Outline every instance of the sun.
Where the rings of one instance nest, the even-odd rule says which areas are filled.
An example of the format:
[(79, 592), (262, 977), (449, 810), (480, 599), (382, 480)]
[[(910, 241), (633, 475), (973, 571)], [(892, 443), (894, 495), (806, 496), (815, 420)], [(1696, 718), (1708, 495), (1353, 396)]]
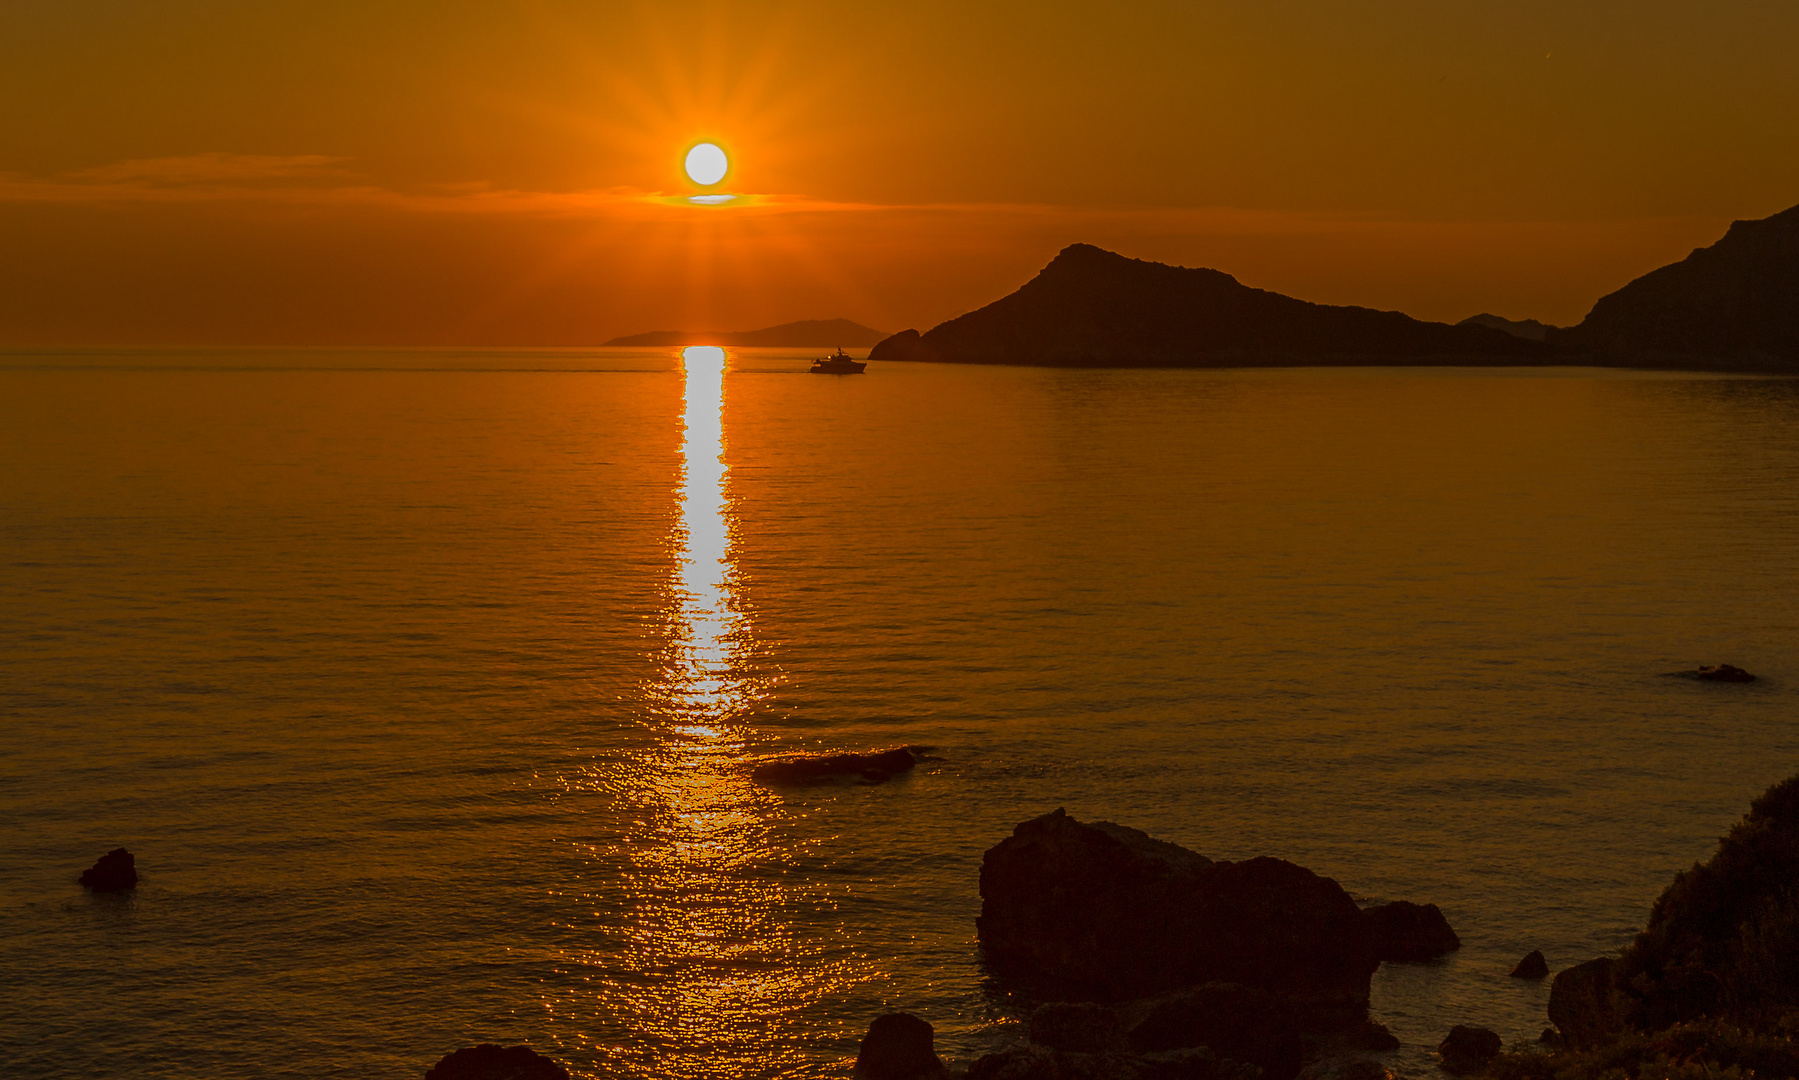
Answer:
[(723, 150), (713, 143), (703, 142), (692, 147), (686, 155), (684, 167), (689, 178), (698, 185), (709, 186), (719, 183), (724, 177), (728, 169), (728, 160)]

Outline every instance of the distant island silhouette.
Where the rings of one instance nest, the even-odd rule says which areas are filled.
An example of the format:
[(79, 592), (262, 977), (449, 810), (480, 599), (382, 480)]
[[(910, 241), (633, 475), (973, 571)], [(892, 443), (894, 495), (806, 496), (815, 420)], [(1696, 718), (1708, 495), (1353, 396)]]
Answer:
[(888, 335), (846, 319), (827, 320), (804, 320), (751, 331), (658, 331), (618, 337), (605, 342), (604, 346), (656, 346), (711, 345), (742, 347), (862, 347), (875, 345)]
[(1398, 312), (1317, 304), (1243, 285), (1227, 273), (1135, 260), (1088, 244), (1071, 244), (1018, 291), (922, 333), (908, 329), (875, 345), (869, 360), (1097, 367), (1206, 367), (1332, 365), (1598, 365), (1799, 372), (1799, 206), (1763, 220), (1735, 222), (1720, 242), (1642, 277), (1599, 301), (1582, 323), (1569, 329), (1481, 314), (1454, 325), (1418, 320)]
[(1489, 327), (1529, 340), (1544, 341), (1549, 330), (1556, 329), (1535, 319), (1513, 320), (1489, 313), (1482, 313), (1460, 321), (1457, 325), (1476, 325)]

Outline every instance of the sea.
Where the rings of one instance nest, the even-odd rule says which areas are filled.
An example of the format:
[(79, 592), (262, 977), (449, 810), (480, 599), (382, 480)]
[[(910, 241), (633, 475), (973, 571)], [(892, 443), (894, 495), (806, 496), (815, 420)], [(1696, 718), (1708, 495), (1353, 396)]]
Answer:
[[(1799, 770), (1799, 380), (1591, 369), (1096, 370), (879, 363), (857, 376), (811, 376), (808, 350), (13, 349), (0, 352), (0, 1073), (18, 1078), (416, 1078), (449, 1051), (482, 1042), (530, 1045), (587, 1078), (847, 1077), (867, 1022), (890, 1009), (926, 1018), (952, 1064), (1018, 1041), (1031, 1004), (984, 970), (975, 931), (981, 855), (1023, 821), (1053, 810), (1133, 826), (1219, 860), (1278, 855), (1336, 879), (1358, 900), (1438, 903), (1464, 944), (1440, 961), (1380, 968), (1372, 1010), (1405, 1044), (1385, 1061), (1400, 1077), (1432, 1075), (1435, 1044), (1458, 1022), (1531, 1042), (1544, 1027), (1548, 985), (1507, 976), (1533, 948), (1557, 970), (1627, 944), (1672, 874), (1706, 857), (1758, 792)], [(926, 746), (917, 769), (879, 785), (762, 786), (748, 772), (770, 755)], [(84, 891), (77, 874), (119, 845), (136, 854), (142, 885), (125, 896)], [(1698, 683), (1665, 674), (1725, 661), (1760, 675), (1753, 685)]]

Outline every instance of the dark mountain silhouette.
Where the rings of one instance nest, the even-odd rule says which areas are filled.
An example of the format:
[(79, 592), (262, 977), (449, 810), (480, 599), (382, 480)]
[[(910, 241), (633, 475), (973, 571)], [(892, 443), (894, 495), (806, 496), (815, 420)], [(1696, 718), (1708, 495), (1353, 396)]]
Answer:
[(846, 319), (800, 321), (752, 331), (658, 331), (615, 338), (603, 343), (607, 346), (656, 346), (711, 345), (746, 347), (862, 347), (876, 344), (887, 335)]
[(870, 360), (932, 360), (949, 362), (1112, 367), (1185, 367), (1338, 364), (1526, 364), (1546, 362), (1547, 352), (1541, 345), (1489, 327), (1423, 322), (1397, 312), (1315, 304), (1243, 285), (1222, 271), (1178, 267), (1127, 258), (1084, 243), (1068, 246), (1032, 280), (1012, 294), (925, 332), (906, 331), (878, 344)]
[(1482, 313), (1463, 320), (1455, 325), (1473, 325), (1484, 326), (1502, 331), (1524, 339), (1539, 341), (1545, 340), (1547, 333), (1552, 327), (1535, 319), (1519, 320), (1512, 320), (1488, 313)]
[(1697, 250), (1680, 262), (1657, 269), (1598, 301), (1579, 326), (1551, 331), (1547, 340), (1559, 351), (1589, 357), (1593, 362), (1659, 366), (1779, 370), (1799, 370), (1799, 206), (1764, 219), (1734, 222), (1720, 242)]

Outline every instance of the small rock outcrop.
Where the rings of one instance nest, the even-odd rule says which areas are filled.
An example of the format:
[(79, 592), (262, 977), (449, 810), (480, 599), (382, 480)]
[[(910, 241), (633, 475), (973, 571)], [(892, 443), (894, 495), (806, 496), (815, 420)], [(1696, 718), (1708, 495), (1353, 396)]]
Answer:
[(944, 1063), (934, 1050), (934, 1030), (931, 1024), (913, 1015), (905, 1013), (888, 1013), (874, 1019), (861, 1042), (855, 1068), (855, 1076), (860, 1080), (937, 1080), (948, 1076)]
[(1533, 980), (1539, 980), (1547, 977), (1549, 973), (1546, 959), (1540, 950), (1535, 950), (1522, 958), (1509, 973), (1510, 977)]
[(1437, 905), (1396, 901), (1366, 908), (1363, 913), (1369, 925), (1378, 958), (1384, 962), (1419, 962), (1431, 960), (1460, 948), (1461, 942)]
[(425, 1072), (425, 1080), (571, 1080), (570, 1073), (563, 1065), (524, 1046), (502, 1047), (496, 1044), (485, 1043), (473, 1047), (461, 1049), (445, 1056)]
[(865, 754), (843, 754), (804, 756), (763, 762), (752, 768), (751, 779), (768, 784), (801, 784), (818, 782), (841, 776), (854, 776), (866, 783), (881, 783), (898, 774), (912, 769), (917, 764), (919, 747), (902, 746), (888, 750)]
[(1703, 681), (1732, 682), (1743, 683), (1756, 681), (1756, 676), (1739, 667), (1729, 664), (1717, 664), (1719, 665), (1703, 666), (1690, 673), (1683, 673), (1692, 678)]
[(1115, 1011), (1097, 1003), (1048, 1003), (1032, 1011), (1028, 1024), (1029, 1039), (1033, 1043), (1058, 1050), (1091, 1054), (1118, 1051), (1126, 1048), (1124, 1032)]
[(1378, 965), (1367, 922), (1353, 901), (1335, 881), (1283, 860), (1265, 857), (1238, 862), (1215, 862), (1184, 848), (1113, 823), (1081, 823), (1060, 809), (1018, 825), (1010, 836), (985, 853), (980, 878), (982, 909), (976, 925), (985, 958), (995, 973), (1063, 999), (1118, 1001), (1216, 981), (1263, 992), (1303, 1011), (1305, 1022), (1353, 1023), (1366, 1017), (1371, 974)]
[(1569, 1047), (1584, 1049), (1599, 1045), (1624, 1030), (1624, 1010), (1617, 990), (1613, 958), (1600, 957), (1558, 972), (1551, 987), (1547, 1013)]
[(1503, 1046), (1500, 1036), (1492, 1030), (1477, 1026), (1455, 1025), (1438, 1047), (1441, 1069), (1455, 1075), (1478, 1072), (1502, 1052)]
[(121, 892), (136, 888), (139, 880), (135, 867), (135, 858), (126, 848), (115, 849), (100, 857), (92, 867), (82, 873), (78, 879), (80, 884), (95, 891), (104, 892)]

